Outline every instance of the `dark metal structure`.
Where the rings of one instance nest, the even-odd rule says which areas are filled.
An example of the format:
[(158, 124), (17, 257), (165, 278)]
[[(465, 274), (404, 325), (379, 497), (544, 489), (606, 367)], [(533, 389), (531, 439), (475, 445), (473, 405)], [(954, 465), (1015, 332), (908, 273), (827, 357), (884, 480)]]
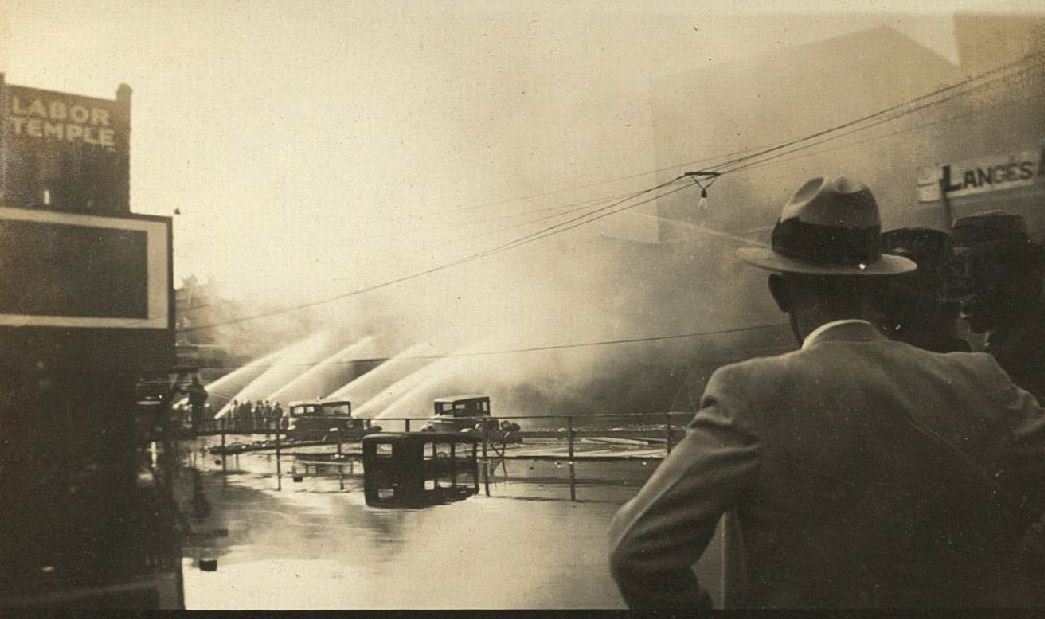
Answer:
[(473, 437), (457, 433), (407, 432), (375, 434), (364, 437), (362, 441), (365, 497), (367, 505), (375, 507), (420, 507), (464, 499), (479, 492), (478, 457), (478, 441)]

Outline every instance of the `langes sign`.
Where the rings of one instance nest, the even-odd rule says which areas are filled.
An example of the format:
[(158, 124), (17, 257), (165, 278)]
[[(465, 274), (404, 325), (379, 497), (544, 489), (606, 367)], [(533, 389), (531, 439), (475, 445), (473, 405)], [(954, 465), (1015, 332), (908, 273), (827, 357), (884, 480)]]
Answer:
[(920, 168), (918, 172), (918, 198), (920, 202), (939, 201), (944, 194), (949, 198), (953, 198), (1045, 183), (1045, 147), (1042, 148), (942, 165)]
[(115, 99), (96, 98), (6, 84), (0, 73), (0, 205), (104, 214), (129, 212), (129, 164), (130, 88), (122, 84), (117, 90)]

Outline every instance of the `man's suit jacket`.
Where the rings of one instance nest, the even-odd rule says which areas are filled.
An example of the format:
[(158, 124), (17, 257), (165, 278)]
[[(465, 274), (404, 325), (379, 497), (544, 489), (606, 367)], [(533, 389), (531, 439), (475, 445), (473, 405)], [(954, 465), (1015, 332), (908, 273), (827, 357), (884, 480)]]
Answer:
[(1038, 302), (1009, 319), (988, 334), (985, 343), (985, 351), (991, 354), (1006, 371), (1015, 383), (1035, 396), (1040, 402), (1045, 399), (1045, 303)]
[[(934, 353), (886, 339), (865, 321), (842, 321), (813, 332), (799, 351), (725, 366), (714, 373), (687, 434), (632, 501), (623, 506), (611, 523), (611, 569), (626, 600), (633, 607), (679, 606), (699, 603), (697, 582), (690, 568), (706, 547), (721, 516), (728, 511), (742, 534), (744, 548), (730, 547), (738, 536), (727, 535), (727, 556), (742, 557), (747, 578), (729, 595), (735, 605), (769, 607), (849, 607), (990, 606), (1018, 604), (1005, 589), (1012, 581), (1013, 536), (1022, 528), (1011, 508), (1021, 497), (1037, 507), (1045, 504), (1045, 415), (1033, 397), (1016, 386), (989, 355), (976, 353)], [(958, 449), (963, 456), (941, 446), (941, 441)], [(1012, 493), (995, 496), (1000, 487)], [(998, 484), (983, 480), (991, 474)]]

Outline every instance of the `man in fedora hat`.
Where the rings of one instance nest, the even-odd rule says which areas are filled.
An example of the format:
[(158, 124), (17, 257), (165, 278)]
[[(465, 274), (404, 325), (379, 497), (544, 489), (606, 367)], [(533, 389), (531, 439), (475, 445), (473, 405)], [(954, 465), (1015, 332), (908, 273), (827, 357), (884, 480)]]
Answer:
[(962, 309), (972, 331), (986, 334), (985, 351), (993, 355), (1014, 381), (1042, 401), (1045, 396), (1045, 306), (1042, 302), (1042, 269), (1040, 248), (1030, 240), (1024, 219), (1018, 215), (1001, 211), (990, 211), (960, 218), (953, 223), (954, 253), (961, 268), (956, 288), (958, 293), (965, 295)]
[(635, 498), (622, 507), (610, 524), (611, 570), (627, 603), (633, 607), (699, 606), (705, 599), (690, 567), (703, 552), (724, 513), (724, 595), (726, 606), (775, 607), (848, 607), (1005, 606), (1024, 603), (1011, 597), (1017, 541), (1031, 518), (1021, 505), (1042, 505), (1045, 494), (1045, 414), (1029, 394), (1015, 386), (990, 355), (974, 353), (934, 353), (886, 338), (868, 321), (883, 278), (913, 271), (915, 264), (901, 256), (881, 254), (879, 212), (870, 190), (842, 177), (808, 181), (785, 206), (772, 234), (772, 248), (740, 249), (741, 259), (769, 271), (769, 288), (781, 310), (788, 313), (801, 347), (795, 352), (724, 366), (713, 374), (685, 438), (660, 465)]

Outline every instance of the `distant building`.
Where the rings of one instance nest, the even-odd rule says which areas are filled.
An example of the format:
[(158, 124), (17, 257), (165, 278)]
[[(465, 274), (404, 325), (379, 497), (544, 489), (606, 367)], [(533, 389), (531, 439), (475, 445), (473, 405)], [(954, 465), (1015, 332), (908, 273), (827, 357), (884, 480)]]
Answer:
[(0, 72), (0, 174), (0, 204), (30, 208), (41, 208), (91, 214), (130, 214), (129, 189), (129, 167), (131, 88), (123, 83), (117, 88), (115, 99), (104, 99), (9, 84)]
[[(869, 184), (880, 203), (884, 229), (912, 225), (948, 229), (950, 219), (985, 209), (1004, 208), (1024, 215), (1039, 239), (1045, 231), (1045, 110), (1045, 57), (1018, 67), (1020, 74), (979, 78), (967, 94), (958, 88), (941, 92), (936, 103), (922, 105), (920, 97), (1042, 49), (1045, 20), (960, 15), (954, 21), (959, 62), (953, 62), (890, 27), (879, 27), (709, 67), (696, 68), (653, 81), (650, 97), (656, 169), (666, 169), (657, 181), (669, 181), (683, 171), (701, 169), (701, 163), (678, 169), (679, 163), (715, 157), (720, 163), (776, 144), (795, 143), (752, 160), (750, 167), (722, 177), (710, 188), (708, 209), (698, 209), (698, 187), (657, 200), (655, 216), (636, 214), (621, 219), (622, 226), (638, 225), (635, 234), (607, 233), (597, 242), (611, 273), (626, 274), (635, 289), (613, 289), (599, 298), (608, 315), (619, 317), (624, 332), (686, 334), (784, 322), (765, 289), (765, 275), (734, 260), (734, 249), (752, 241), (766, 242), (781, 206), (804, 180), (820, 174), (844, 174)], [(672, 340), (687, 349), (683, 366), (663, 367), (657, 380), (663, 390), (678, 384), (672, 407), (694, 409), (708, 374), (720, 364), (757, 355), (774, 354), (795, 346), (788, 326)], [(890, 109), (888, 113), (805, 142), (801, 138)], [(657, 232), (651, 240), (647, 220), (656, 219)], [(711, 142), (716, 146), (702, 150), (694, 146)], [(746, 159), (724, 169), (744, 166)]]
[[(917, 225), (947, 229), (948, 219), (988, 208), (1008, 208), (1024, 215), (1035, 232), (1045, 231), (1045, 209), (1041, 209), (1045, 175), (1038, 176), (1045, 133), (1041, 103), (1045, 94), (1045, 74), (1040, 57), (1016, 68), (1023, 69), (1017, 76), (990, 75), (975, 82), (969, 93), (959, 88), (943, 92), (932, 105), (918, 97), (1042, 49), (1045, 21), (1018, 17), (957, 16), (954, 21), (960, 62), (955, 64), (889, 27), (880, 27), (676, 75), (656, 81), (651, 97), (658, 168), (700, 158), (738, 152), (735, 157), (770, 145), (782, 144), (889, 109), (895, 110), (863, 123), (774, 151), (719, 180), (709, 193), (710, 208), (702, 213), (695, 208), (693, 195), (685, 192), (659, 201), (662, 242), (710, 242), (692, 227), (703, 226), (765, 241), (782, 204), (801, 181), (819, 174), (844, 174), (869, 184), (879, 201), (884, 228)], [(948, 168), (952, 174), (971, 171), (975, 186), (961, 187), (950, 181), (945, 197), (939, 190)], [(695, 152), (692, 142), (717, 141), (715, 152)], [(914, 112), (891, 118), (894, 113), (916, 108)]]
[(194, 275), (183, 279), (181, 286), (175, 289), (176, 352), (179, 366), (190, 368), (199, 368), (202, 379), (211, 380), (228, 372), (230, 367), (247, 360), (247, 355), (233, 350), (233, 343), (222, 337), (226, 334), (216, 329), (205, 329), (193, 330), (193, 328), (216, 324), (236, 316), (239, 310), (238, 305), (221, 297), (213, 283), (201, 283)]
[(991, 69), (996, 66), (1013, 61), (1025, 55), (1045, 49), (1045, 19), (1026, 15), (1019, 16), (969, 13), (956, 15), (954, 23), (961, 69), (965, 72), (971, 74)]
[(112, 100), (9, 84), (0, 73), (0, 291), (0, 373), (5, 379), (0, 403), (0, 461), (5, 464), (0, 529), (7, 531), (0, 575), (0, 608), (120, 607), (125, 608), (182, 608), (180, 531), (161, 480), (172, 476), (165, 462), (149, 458), (146, 445), (162, 438), (164, 402), (175, 356), (171, 290), (171, 217), (133, 213), (129, 199), (130, 87), (120, 84)]
[(190, 276), (182, 280), (181, 286), (175, 289), (175, 312), (176, 328), (179, 332), (178, 341), (188, 343), (210, 343), (214, 341), (214, 333), (209, 330), (186, 332), (185, 329), (198, 325), (203, 325), (213, 323), (215, 317), (221, 314), (219, 307), (226, 304), (215, 295), (213, 283), (202, 284), (195, 276)]

